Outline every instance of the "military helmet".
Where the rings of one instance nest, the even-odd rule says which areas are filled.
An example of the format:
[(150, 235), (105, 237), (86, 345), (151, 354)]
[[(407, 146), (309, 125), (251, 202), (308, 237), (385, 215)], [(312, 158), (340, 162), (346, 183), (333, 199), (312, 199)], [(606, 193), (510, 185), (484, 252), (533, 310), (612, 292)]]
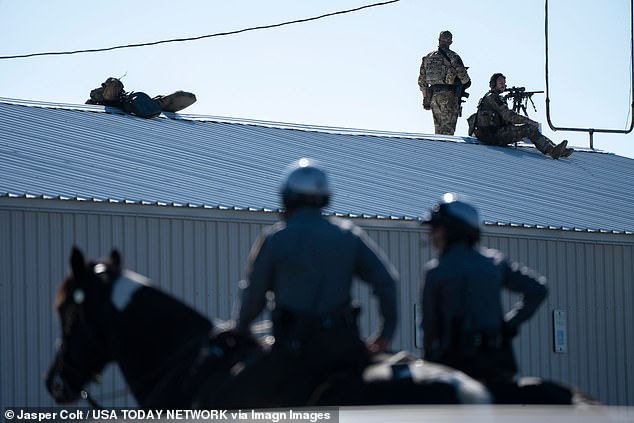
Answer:
[(439, 35), (439, 41), (443, 41), (447, 42), (451, 44), (452, 42), (452, 34), (450, 31), (446, 30), (445, 31), (441, 31)]
[(492, 89), (496, 86), (498, 77), (502, 77), (507, 78), (501, 73), (494, 73), (491, 77), (489, 83), (489, 87)]
[(434, 204), (423, 224), (429, 224), (433, 226), (440, 225), (453, 228), (476, 240), (479, 239), (481, 222), (477, 210), (471, 205), (459, 199), (457, 195), (453, 193), (446, 193), (440, 202)]
[(290, 209), (302, 206), (312, 206), (323, 207), (327, 205), (330, 199), (331, 193), (326, 173), (313, 161), (307, 158), (300, 158), (289, 166), (284, 180), (280, 188), (280, 192), (283, 204), (286, 209)]

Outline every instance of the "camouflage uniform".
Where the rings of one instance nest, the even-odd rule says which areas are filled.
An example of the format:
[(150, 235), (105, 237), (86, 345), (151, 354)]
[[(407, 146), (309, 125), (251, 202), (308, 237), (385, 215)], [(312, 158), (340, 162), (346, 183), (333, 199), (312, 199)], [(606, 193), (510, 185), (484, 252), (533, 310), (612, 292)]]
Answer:
[(442, 31), (439, 38), (439, 48), (423, 57), (418, 80), (419, 87), (423, 94), (423, 105), (426, 110), (432, 110), (436, 134), (454, 135), (456, 124), (460, 109), (461, 86), (470, 85), (470, 79), (466, 69), (459, 55), (443, 45), (443, 40), (447, 45), (451, 44), (451, 32)]
[(566, 148), (567, 142), (563, 142), (557, 146), (548, 138), (539, 132), (538, 128), (531, 124), (530, 119), (509, 109), (506, 102), (500, 94), (491, 90), (479, 101), (474, 132), (477, 138), (487, 144), (502, 146), (518, 142), (525, 138), (529, 139), (539, 151), (554, 158), (565, 157), (571, 154), (572, 150)]

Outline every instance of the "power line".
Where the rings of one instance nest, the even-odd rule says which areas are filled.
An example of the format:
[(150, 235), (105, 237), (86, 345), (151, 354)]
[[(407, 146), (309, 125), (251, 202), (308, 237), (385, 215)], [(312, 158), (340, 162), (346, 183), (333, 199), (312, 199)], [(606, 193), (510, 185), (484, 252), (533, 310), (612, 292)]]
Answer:
[(10, 59), (27, 58), (40, 56), (67, 55), (83, 53), (90, 53), (110, 51), (120, 49), (142, 47), (177, 42), (193, 41), (208, 38), (231, 35), (252, 31), (275, 28), (294, 24), (307, 22), (333, 16), (355, 12), (369, 8), (387, 5), (401, 0), (390, 0), (382, 2), (375, 3), (351, 9), (329, 13), (313, 17), (284, 22), (280, 23), (254, 27), (231, 31), (193, 37), (164, 40), (143, 43), (123, 45), (103, 48), (68, 51), (32, 53), (28, 54), (7, 56), (0, 56), (0, 59)]

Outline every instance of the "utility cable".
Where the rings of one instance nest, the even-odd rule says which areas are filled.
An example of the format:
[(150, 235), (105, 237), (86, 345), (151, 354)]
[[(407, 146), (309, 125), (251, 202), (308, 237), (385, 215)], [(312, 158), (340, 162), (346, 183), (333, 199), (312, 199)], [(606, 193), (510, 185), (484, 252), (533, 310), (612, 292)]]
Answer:
[(35, 57), (40, 56), (67, 55), (83, 53), (90, 53), (110, 51), (120, 49), (142, 47), (177, 42), (194, 41), (208, 38), (239, 34), (246, 32), (274, 28), (321, 19), (328, 17), (350, 13), (373, 7), (382, 6), (397, 2), (401, 0), (391, 0), (367, 5), (351, 9), (334, 12), (308, 18), (300, 19), (274, 24), (260, 26), (231, 31), (193, 37), (164, 40), (143, 43), (123, 45), (103, 48), (68, 51), (32, 53), (20, 55), (0, 56), (0, 59), (14, 59)]

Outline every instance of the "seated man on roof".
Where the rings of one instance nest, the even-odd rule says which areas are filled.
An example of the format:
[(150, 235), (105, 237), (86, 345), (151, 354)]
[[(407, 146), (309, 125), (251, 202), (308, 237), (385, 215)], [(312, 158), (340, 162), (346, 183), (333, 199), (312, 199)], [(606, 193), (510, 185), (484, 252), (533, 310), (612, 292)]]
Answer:
[(571, 148), (567, 148), (566, 140), (557, 145), (538, 131), (539, 123), (527, 117), (517, 113), (509, 109), (506, 102), (501, 95), (506, 89), (506, 77), (500, 73), (494, 73), (490, 79), (489, 84), (490, 90), (479, 102), (474, 124), (470, 123), (469, 135), (473, 134), (485, 144), (503, 146), (518, 142), (527, 137), (540, 152), (555, 159), (569, 156), (575, 151)]

